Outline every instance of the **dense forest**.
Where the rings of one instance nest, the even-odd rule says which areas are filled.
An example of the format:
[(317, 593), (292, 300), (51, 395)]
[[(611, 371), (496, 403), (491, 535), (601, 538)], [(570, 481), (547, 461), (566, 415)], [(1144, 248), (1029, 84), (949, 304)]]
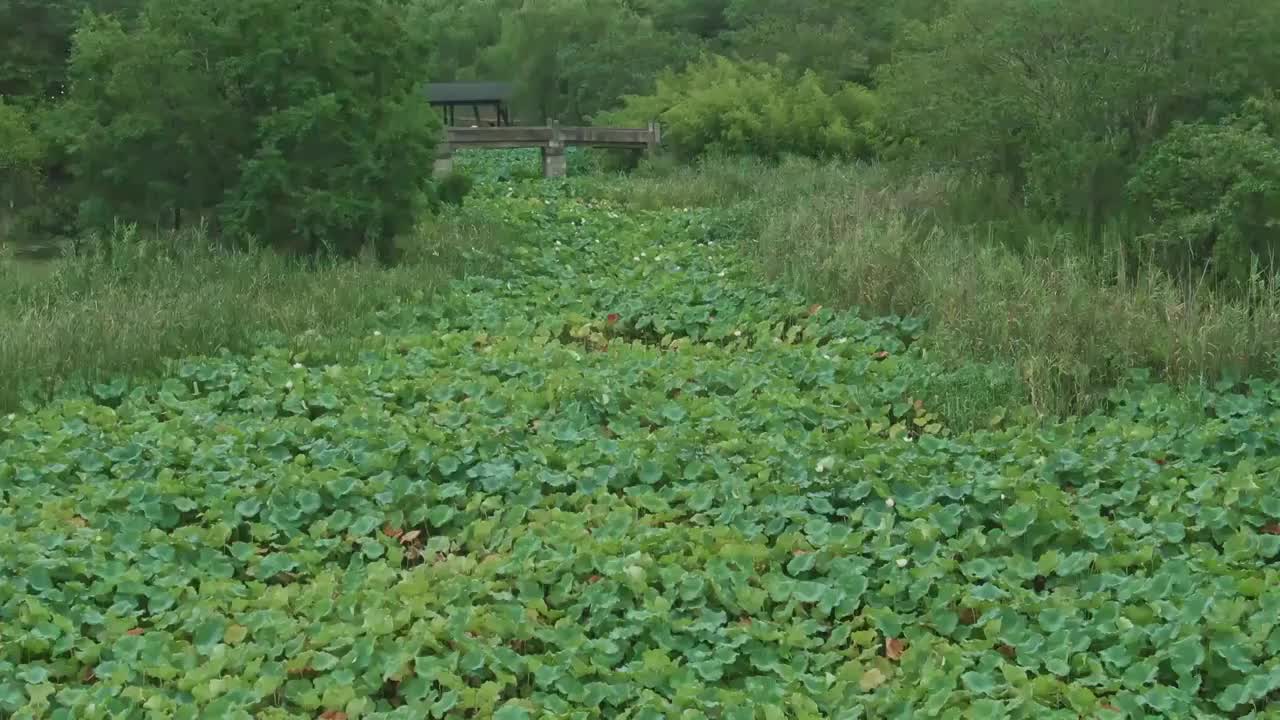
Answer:
[(123, 220), (157, 228), (204, 221), (227, 238), (259, 237), (292, 249), (347, 251), (403, 231), (433, 194), (425, 172), (438, 130), (418, 91), (423, 82), (478, 78), (513, 81), (523, 121), (607, 122), (661, 120), (672, 152), (682, 160), (710, 154), (844, 158), (957, 171), (981, 180), (991, 217), (1015, 208), (1075, 228), (1080, 243), (1097, 243), (1109, 224), (1122, 222), (1134, 240), (1128, 251), (1153, 257), (1171, 273), (1241, 284), (1273, 255), (1280, 232), (1280, 105), (1272, 90), (1280, 69), (1280, 5), (1262, 0), (792, 0), (377, 0), (336, 0), (290, 5), (262, 0), (0, 0), (0, 182), (10, 203), (10, 236), (73, 236)]

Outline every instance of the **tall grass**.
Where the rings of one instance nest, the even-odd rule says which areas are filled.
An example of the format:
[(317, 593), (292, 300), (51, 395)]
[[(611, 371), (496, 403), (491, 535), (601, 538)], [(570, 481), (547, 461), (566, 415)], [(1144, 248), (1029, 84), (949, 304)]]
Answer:
[[(1077, 414), (1103, 407), (1110, 392), (1141, 368), (1173, 384), (1210, 382), (1233, 377), (1276, 375), (1280, 340), (1280, 282), (1258, 274), (1245, 296), (1221, 293), (1200, 281), (1177, 281), (1143, 258), (1136, 240), (1124, 225), (1112, 225), (1099, 242), (1012, 208), (992, 215), (984, 189), (972, 179), (942, 174), (906, 175), (879, 167), (822, 164), (794, 159), (775, 167), (749, 160), (713, 160), (692, 168), (652, 168), (621, 184), (605, 182), (599, 192), (640, 207), (704, 205), (744, 207), (751, 225), (748, 249), (766, 274), (794, 285), (816, 301), (877, 314), (912, 315), (929, 321), (926, 345), (956, 368), (971, 364), (1009, 368), (1017, 376), (1019, 397), (1043, 415)], [(974, 414), (1002, 399), (977, 373), (954, 392), (984, 395), (980, 398), (942, 397), (959, 414)]]
[(266, 250), (230, 251), (216, 246), (200, 231), (162, 237), (143, 236), (125, 227), (94, 243), (93, 254), (39, 263), (0, 257), (0, 410), (10, 411), (26, 400), (44, 399), (57, 390), (75, 388), (116, 376), (148, 375), (162, 370), (169, 359), (227, 349), (236, 352), (250, 351), (261, 337), (269, 333), (299, 348), (328, 337), (327, 345), (373, 317), (376, 310), (400, 298), (433, 293), (459, 274), (481, 269), (507, 232), (499, 226), (455, 219), (427, 222), (404, 245), (402, 263), (387, 269), (367, 256), (354, 262), (308, 262)]

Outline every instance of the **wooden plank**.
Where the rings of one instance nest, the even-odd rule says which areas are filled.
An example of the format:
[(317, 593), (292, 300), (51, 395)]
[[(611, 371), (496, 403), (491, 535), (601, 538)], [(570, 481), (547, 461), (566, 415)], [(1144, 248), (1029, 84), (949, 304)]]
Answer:
[(491, 127), (469, 128), (454, 127), (448, 129), (447, 139), (450, 144), (457, 146), (477, 145), (481, 146), (500, 147), (524, 146), (530, 147), (548, 143), (552, 140), (552, 129), (548, 127)]
[(489, 141), (473, 141), (456, 143), (448, 142), (448, 148), (450, 152), (461, 150), (476, 149), (523, 149), (547, 147), (551, 144), (547, 142), (509, 141), (491, 140)]
[(561, 129), (565, 142), (570, 144), (587, 145), (625, 146), (624, 145), (643, 147), (650, 143), (652, 135), (650, 129), (582, 127), (567, 127)]
[(543, 147), (555, 144), (600, 147), (651, 149), (657, 145), (659, 137), (657, 127), (648, 128), (545, 127), (508, 127), (448, 128), (447, 141), (454, 149), (477, 148), (507, 149), (529, 147)]

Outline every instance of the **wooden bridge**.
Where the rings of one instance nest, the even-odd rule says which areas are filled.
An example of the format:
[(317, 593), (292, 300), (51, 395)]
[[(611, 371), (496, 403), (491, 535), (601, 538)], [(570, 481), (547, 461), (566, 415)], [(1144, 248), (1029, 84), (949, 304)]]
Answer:
[(568, 146), (633, 149), (654, 153), (661, 143), (661, 129), (655, 122), (644, 128), (562, 127), (554, 123), (548, 126), (464, 127), (448, 127), (446, 140), (439, 146), (435, 163), (435, 174), (442, 177), (453, 170), (453, 152), (462, 149), (492, 149), (541, 148), (544, 175), (549, 178), (564, 177), (567, 170), (565, 150)]

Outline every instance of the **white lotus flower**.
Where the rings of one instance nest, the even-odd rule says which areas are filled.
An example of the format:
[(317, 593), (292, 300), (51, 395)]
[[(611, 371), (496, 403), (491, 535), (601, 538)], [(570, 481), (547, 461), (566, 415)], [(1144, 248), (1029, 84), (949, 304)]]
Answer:
[(898, 558), (896, 561), (897, 567), (901, 568), (905, 568), (909, 562), (907, 558)]

